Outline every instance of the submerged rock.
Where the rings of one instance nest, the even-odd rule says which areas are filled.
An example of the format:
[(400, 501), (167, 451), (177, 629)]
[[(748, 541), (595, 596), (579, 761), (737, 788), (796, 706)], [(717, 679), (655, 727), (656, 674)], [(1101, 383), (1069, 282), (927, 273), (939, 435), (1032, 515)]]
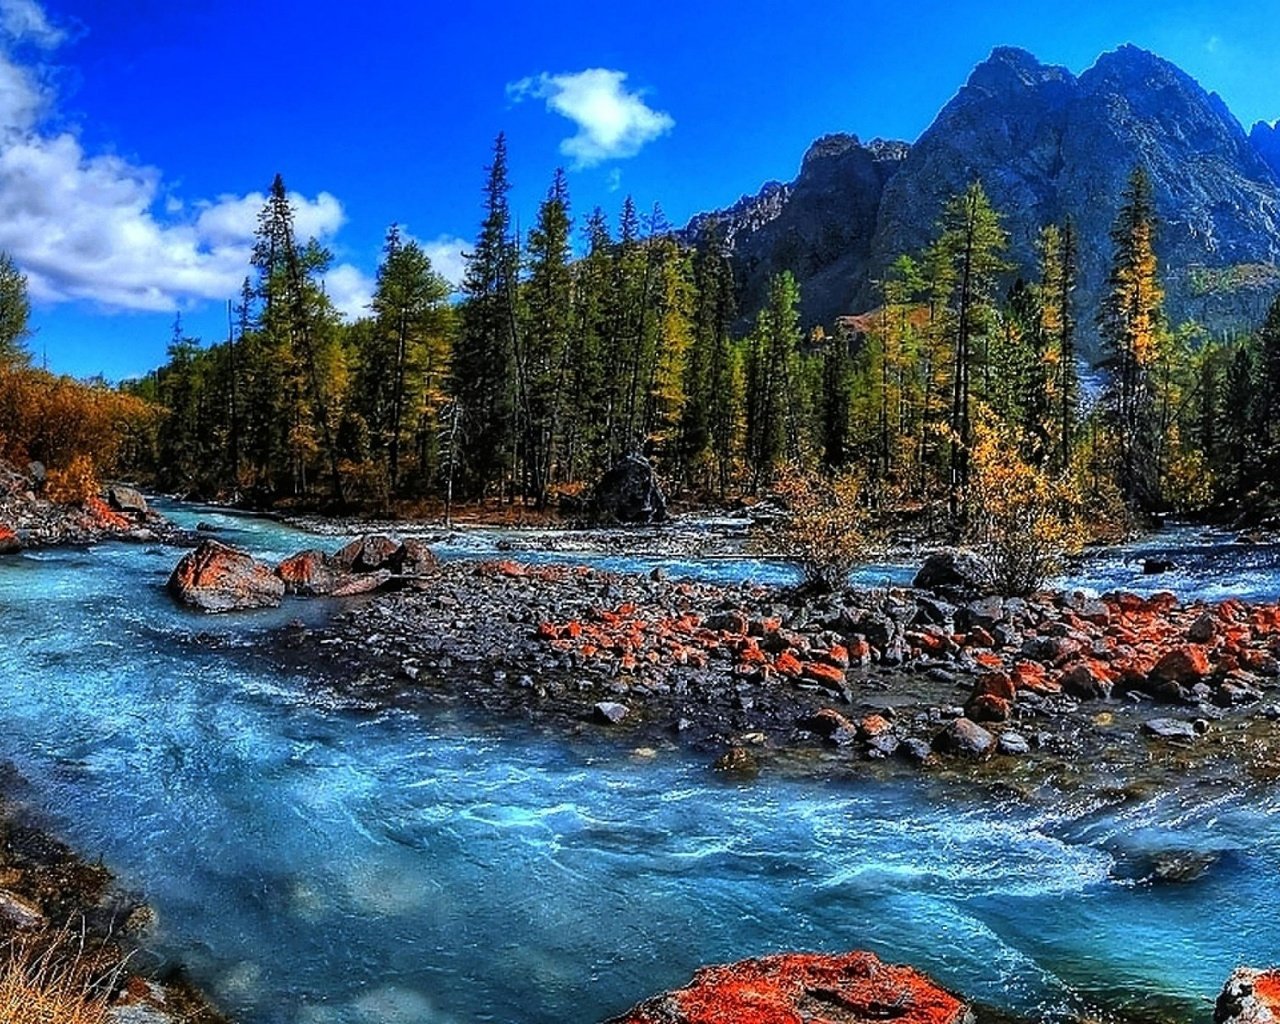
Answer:
[(1214, 1014), (1214, 1024), (1274, 1024), (1280, 1020), (1280, 969), (1264, 970), (1242, 967), (1232, 973), (1216, 1003)]
[(169, 592), (182, 603), (208, 613), (279, 606), (285, 592), (285, 583), (264, 563), (257, 561), (249, 553), (213, 540), (205, 540), (193, 551), (184, 556), (176, 566), (167, 584)]
[(727, 1024), (733, 1022), (768, 1024), (821, 1020), (830, 1024), (854, 1024), (891, 1019), (900, 1024), (960, 1024), (974, 1020), (970, 1007), (913, 968), (885, 964), (871, 953), (855, 952), (842, 955), (800, 954), (775, 955), (699, 970), (688, 986), (648, 1000), (608, 1024)]
[(952, 721), (934, 737), (933, 749), (941, 753), (970, 758), (982, 758), (989, 754), (996, 745), (996, 739), (992, 734), (970, 719), (962, 717)]

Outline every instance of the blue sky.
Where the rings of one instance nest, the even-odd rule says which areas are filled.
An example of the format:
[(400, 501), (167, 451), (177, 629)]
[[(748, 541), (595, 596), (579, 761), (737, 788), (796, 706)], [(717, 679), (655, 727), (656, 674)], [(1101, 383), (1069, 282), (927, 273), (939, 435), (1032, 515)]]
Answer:
[(336, 254), (329, 292), (352, 315), (366, 300), (386, 227), (398, 221), (452, 274), (478, 221), (482, 171), (497, 131), (508, 133), (516, 210), (527, 224), (557, 165), (566, 166), (576, 212), (601, 204), (611, 215), (629, 191), (643, 209), (658, 201), (674, 224), (794, 174), (809, 142), (828, 131), (914, 140), (995, 45), (1015, 44), (1079, 73), (1101, 52), (1130, 41), (1160, 53), (1221, 94), (1243, 123), (1280, 118), (1280, 1), (1230, 5), (1209, 2), (933, 3), (603, 3), (335, 2), (331, 0), (0, 0), (0, 247), (11, 250), (32, 279), (36, 355), (57, 371), (122, 378), (160, 362), (178, 309), (189, 333), (211, 341), (226, 335), (224, 302), (242, 278), (260, 194), (279, 170), (295, 196), (301, 230), (318, 235)]

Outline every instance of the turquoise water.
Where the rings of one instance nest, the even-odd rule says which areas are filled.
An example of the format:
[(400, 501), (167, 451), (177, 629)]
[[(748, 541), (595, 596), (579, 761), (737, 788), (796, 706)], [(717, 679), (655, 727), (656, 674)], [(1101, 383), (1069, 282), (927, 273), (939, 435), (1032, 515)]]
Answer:
[[(973, 997), (1045, 1018), (1093, 1003), (1134, 1010), (1165, 1005), (1180, 1020), (1207, 1020), (1209, 1001), (1238, 961), (1274, 961), (1280, 953), (1280, 796), (1271, 788), (1240, 796), (1210, 788), (1106, 808), (1080, 798), (1046, 808), (984, 801), (924, 781), (728, 784), (675, 751), (646, 756), (598, 739), (561, 743), (518, 726), (454, 713), (405, 714), (335, 698), (305, 676), (281, 676), (260, 653), (263, 631), (296, 617), (325, 615), (325, 604), (290, 603), (282, 611), (206, 618), (176, 609), (162, 591), (174, 550), (106, 544), (90, 552), (60, 550), (0, 560), (0, 754), (31, 780), (39, 811), (85, 855), (102, 856), (125, 885), (145, 891), (159, 912), (150, 952), (180, 962), (243, 1024), (351, 1024), (484, 1021), (588, 1024), (687, 978), (696, 965), (785, 949), (869, 949), (919, 966)], [(1171, 848), (1216, 856), (1204, 878), (1184, 886), (1141, 883), (1143, 860)], [(226, 519), (224, 537), (276, 558), (310, 541), (270, 521)]]

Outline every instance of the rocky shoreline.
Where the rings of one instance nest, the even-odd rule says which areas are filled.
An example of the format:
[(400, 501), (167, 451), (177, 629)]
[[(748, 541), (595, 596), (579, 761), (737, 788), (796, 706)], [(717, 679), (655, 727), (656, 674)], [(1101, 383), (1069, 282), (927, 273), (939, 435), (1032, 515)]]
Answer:
[(26, 784), (10, 767), (0, 765), (0, 949), (24, 962), (43, 961), (46, 973), (68, 972), (83, 979), (88, 991), (103, 1001), (103, 1024), (224, 1024), (228, 1023), (174, 966), (157, 962), (144, 950), (147, 934), (155, 915), (142, 897), (119, 889), (103, 865), (86, 862), (41, 827), (22, 804)]
[(128, 485), (114, 484), (85, 500), (67, 503), (51, 501), (46, 495), (43, 469), (35, 464), (25, 473), (0, 460), (0, 555), (11, 554), (27, 549), (58, 546), (85, 546), (107, 540), (118, 540), (145, 543), (191, 544), (192, 537), (152, 510), (140, 492)]

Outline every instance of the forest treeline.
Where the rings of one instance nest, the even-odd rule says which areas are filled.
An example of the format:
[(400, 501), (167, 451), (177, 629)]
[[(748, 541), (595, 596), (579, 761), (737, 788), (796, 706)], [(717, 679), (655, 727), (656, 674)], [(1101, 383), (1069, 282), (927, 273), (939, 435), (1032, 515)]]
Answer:
[[(1002, 221), (978, 181), (947, 203), (931, 245), (895, 261), (880, 284), (881, 304), (870, 313), (802, 332), (796, 282), (788, 272), (774, 278), (753, 328), (741, 337), (727, 243), (712, 220), (695, 239), (673, 230), (657, 207), (642, 216), (628, 198), (613, 226), (599, 208), (575, 222), (564, 173), (557, 172), (528, 232), (518, 232), (510, 205), (505, 141), (499, 136), (484, 181), (481, 222), (456, 296), (415, 241), (390, 228), (368, 315), (347, 324), (336, 312), (321, 283), (332, 256), (314, 241), (297, 239), (284, 182), (277, 176), (261, 215), (252, 260), (224, 342), (206, 345), (175, 330), (167, 364), (126, 390), (160, 412), (128, 456), (164, 490), (264, 504), (294, 501), (345, 508), (387, 508), (400, 503), (499, 502), (542, 509), (577, 496), (621, 456), (639, 451), (651, 458), (672, 494), (712, 502), (765, 492), (784, 472), (857, 473), (864, 502), (871, 509), (929, 511), (940, 522), (963, 523), (1002, 490), (1033, 490), (1083, 519), (1118, 529), (1154, 513), (1230, 508), (1266, 487), (1280, 463), (1280, 301), (1252, 336), (1215, 338), (1197, 325), (1166, 322), (1155, 243), (1159, 226), (1146, 174), (1134, 170), (1110, 238), (1080, 238), (1070, 221), (1042, 228), (1034, 266), (1013, 266)], [(1080, 246), (1106, 246), (1113, 256), (1103, 308), (1079, 309), (1074, 281)], [(1099, 386), (1081, 387), (1081, 327), (1095, 328), (1104, 344)]]

